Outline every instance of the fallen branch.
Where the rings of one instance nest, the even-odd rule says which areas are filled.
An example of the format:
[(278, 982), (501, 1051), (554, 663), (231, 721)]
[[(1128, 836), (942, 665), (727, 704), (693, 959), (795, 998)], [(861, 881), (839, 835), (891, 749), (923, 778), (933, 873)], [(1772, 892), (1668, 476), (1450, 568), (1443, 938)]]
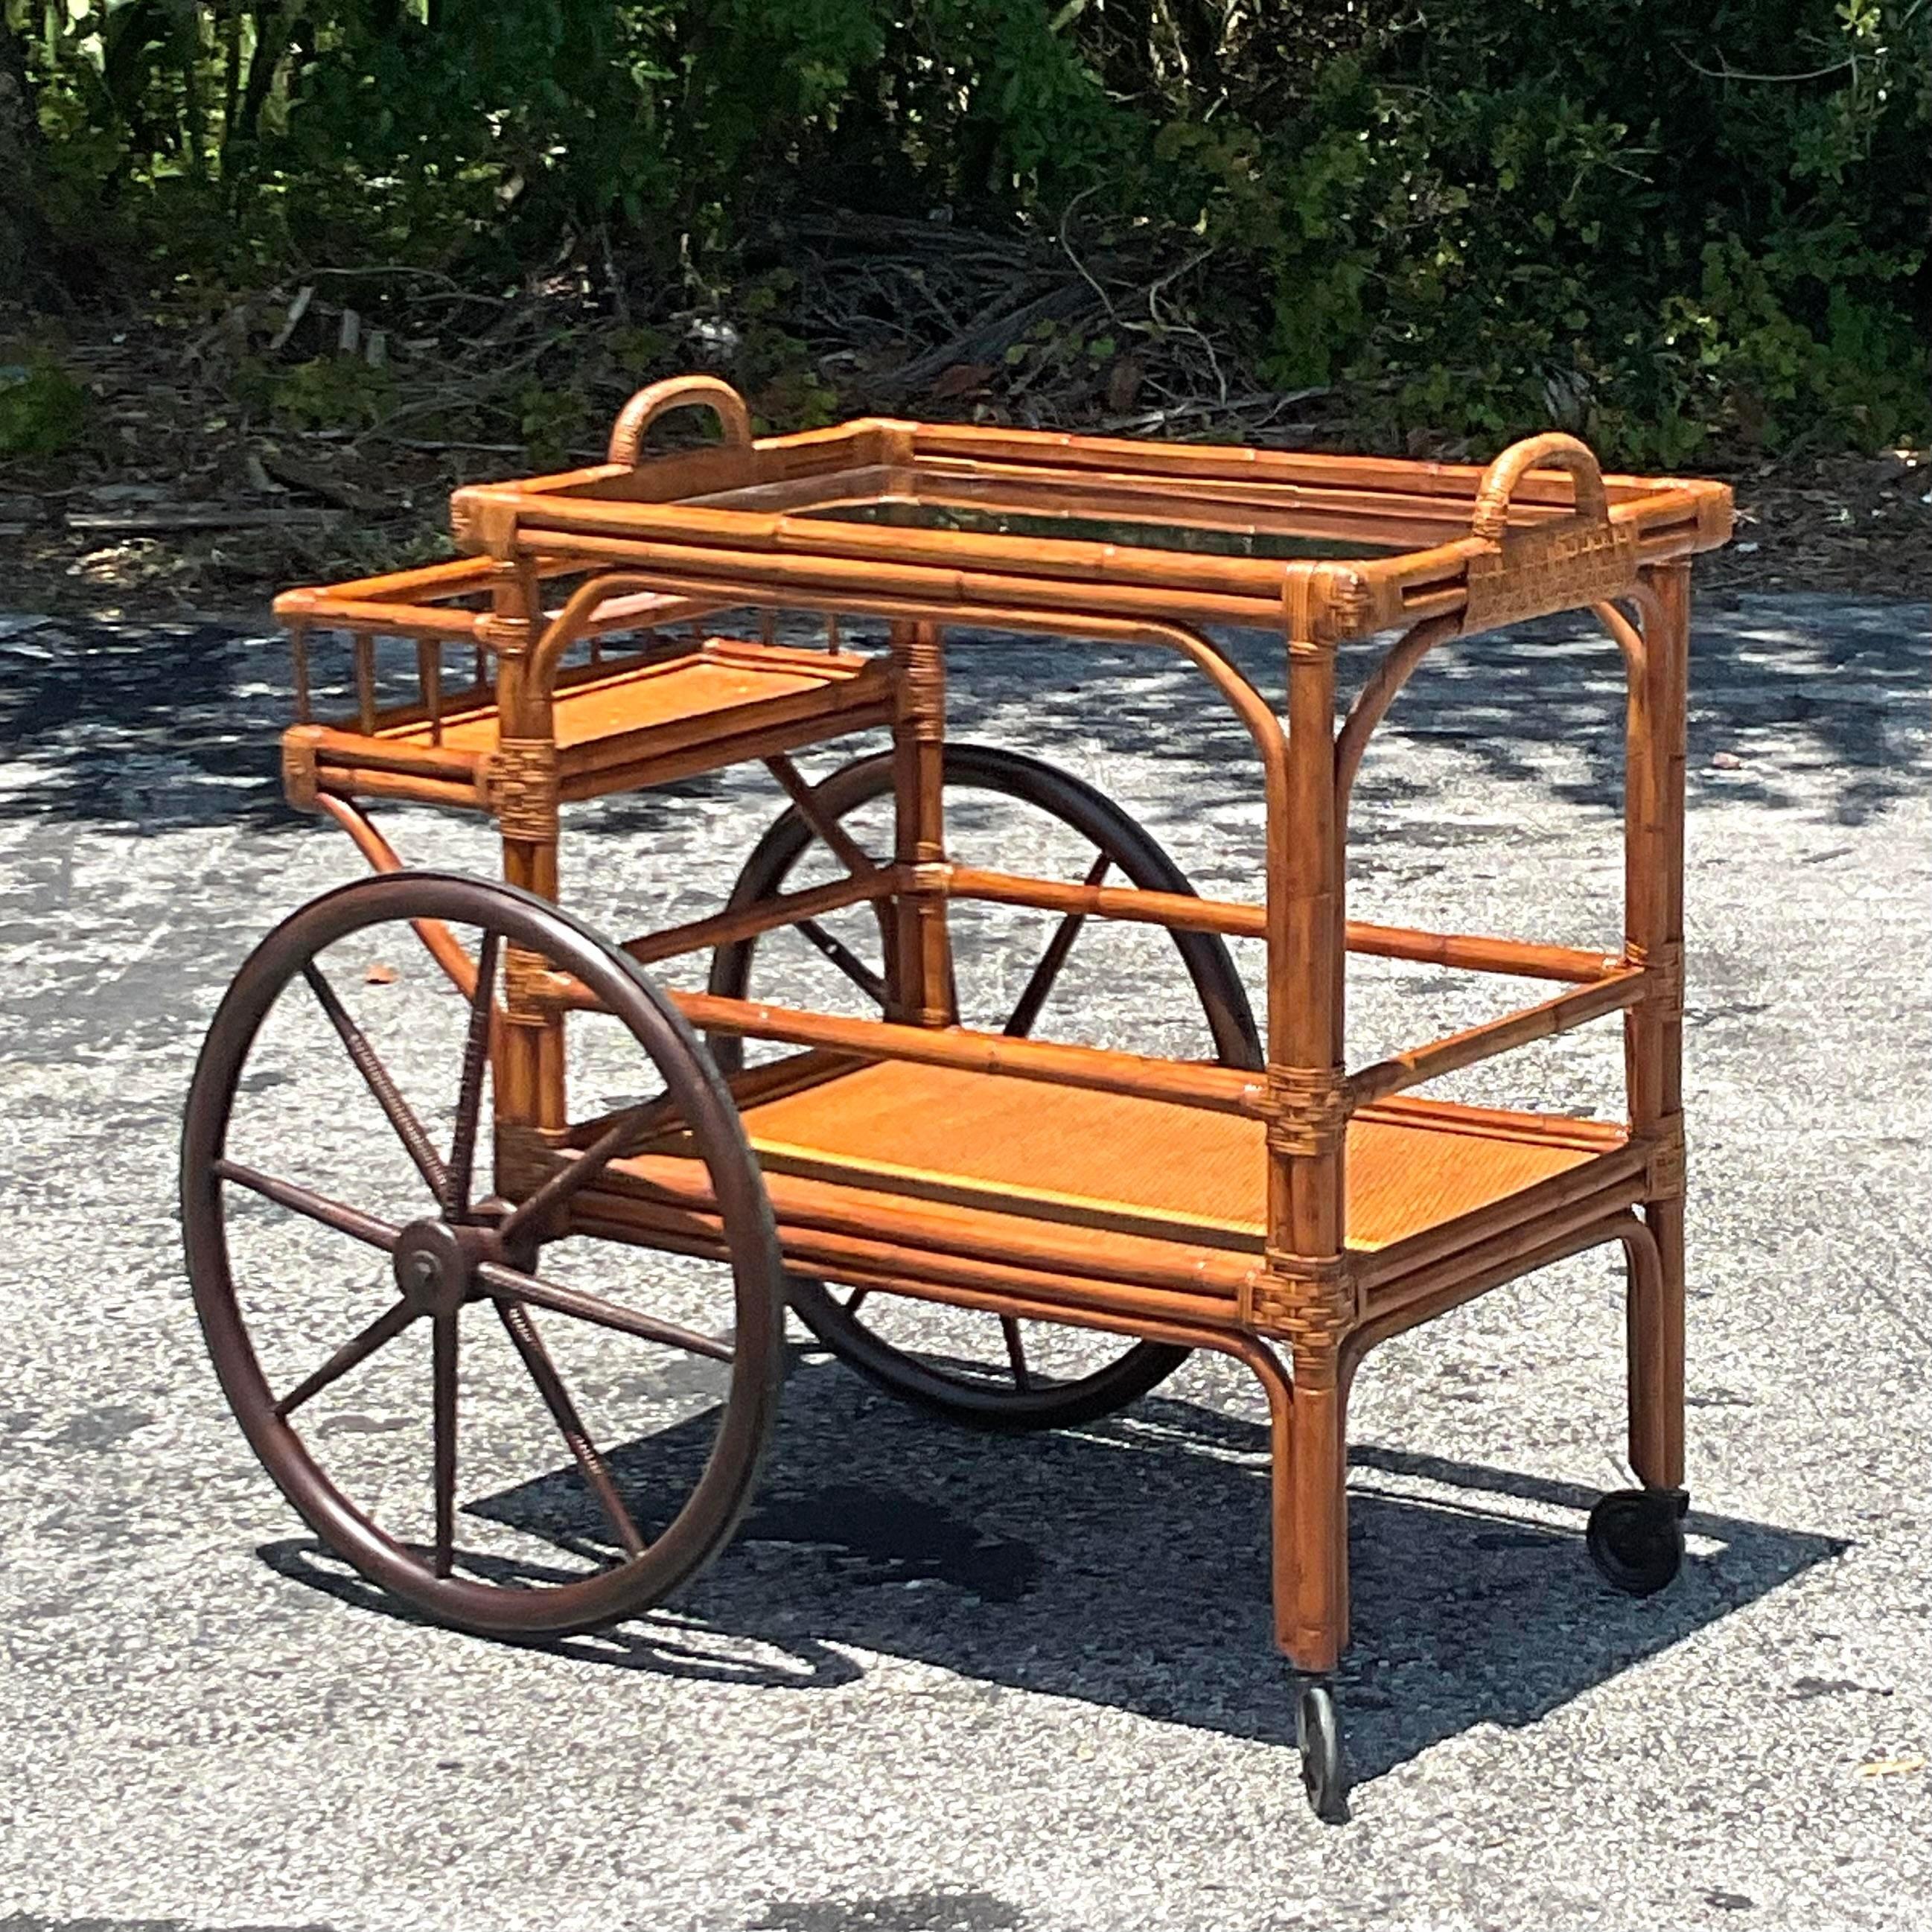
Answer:
[(70, 513), (63, 520), (68, 530), (86, 534), (137, 534), (208, 530), (268, 528), (317, 528), (334, 524), (338, 519), (339, 512), (289, 508), (209, 506), (170, 507), (123, 512)]
[(378, 512), (392, 507), (389, 498), (332, 475), (327, 470), (272, 449), (262, 448), (256, 454), (262, 470), (280, 482), (350, 512)]

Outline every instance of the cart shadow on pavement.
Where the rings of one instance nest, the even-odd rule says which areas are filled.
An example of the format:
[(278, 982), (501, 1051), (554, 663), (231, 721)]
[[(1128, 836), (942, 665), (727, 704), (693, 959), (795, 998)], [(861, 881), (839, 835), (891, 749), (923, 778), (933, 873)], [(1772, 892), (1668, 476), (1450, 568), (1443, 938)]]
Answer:
[[(1266, 1557), (1267, 1441), (1261, 1424), (1160, 1396), (1083, 1432), (1019, 1438), (980, 1436), (910, 1412), (826, 1360), (809, 1360), (794, 1373), (765, 1484), (731, 1548), (669, 1610), (598, 1635), (538, 1646), (584, 1661), (795, 1692), (852, 1684), (868, 1652), (934, 1666), (999, 1692), (1039, 1692), (1292, 1748), (1292, 1673), (1272, 1645)], [(1356, 1448), (1351, 1474), (1354, 1642), (1336, 1682), (1356, 1776), (1372, 1778), (1444, 1740), (1484, 1725), (1522, 1727), (1843, 1551), (1832, 1538), (1693, 1510), (1685, 1572), (1658, 1598), (1633, 1601), (1600, 1583), (1583, 1552), (1581, 1520), (1595, 1492), (1516, 1472), (1369, 1446)], [(708, 1452), (716, 1417), (707, 1413), (614, 1450), (610, 1466), (640, 1511), (675, 1508)], [(595, 1510), (568, 1466), (470, 1504), (470, 1510), (574, 1548), (601, 1539)], [(262, 1551), (280, 1573), (364, 1607), (411, 1617), (304, 1541)]]
[[(0, 822), (50, 815), (142, 833), (200, 826), (287, 832), (305, 822), (283, 802), (274, 743), (293, 716), (290, 659), (284, 640), (208, 620), (166, 622), (0, 614), (0, 762), (31, 761), (33, 782), (0, 791)], [(1808, 794), (1787, 766), (1836, 772), (1838, 817), (1856, 824), (1920, 785), (1908, 746), (1919, 736), (1926, 682), (1922, 609), (1900, 600), (1724, 592), (1697, 604), (1690, 734), (1693, 792), (1779, 806)], [(1385, 736), (1454, 744), (1492, 770), (1576, 802), (1610, 807), (1622, 796), (1622, 674), (1614, 650), (1586, 620), (1569, 617), (1492, 634), (1433, 654), (1391, 713)], [(1142, 647), (1082, 646), (1076, 676), (1036, 639), (958, 630), (953, 730), (1052, 755), (1060, 741), (1159, 759), (1189, 784), (1233, 770), (1252, 781), (1248, 735), (1195, 671)], [(1366, 802), (1430, 796), (1430, 775), (1396, 772), (1371, 755), (1359, 791)], [(1280, 639), (1233, 633), (1228, 653), (1265, 693), (1277, 691)], [(314, 674), (326, 715), (341, 710), (348, 660), (340, 639), (324, 633), (315, 640)], [(658, 823), (664, 802), (640, 794), (592, 808), (611, 830), (645, 830)], [(1362, 677), (1387, 639), (1345, 652), (1344, 687)], [(1578, 761), (1558, 773), (1539, 767), (1534, 752), (1556, 745)], [(1716, 751), (1732, 753), (1731, 769), (1711, 773)], [(718, 795), (712, 778), (692, 783), (698, 796)]]

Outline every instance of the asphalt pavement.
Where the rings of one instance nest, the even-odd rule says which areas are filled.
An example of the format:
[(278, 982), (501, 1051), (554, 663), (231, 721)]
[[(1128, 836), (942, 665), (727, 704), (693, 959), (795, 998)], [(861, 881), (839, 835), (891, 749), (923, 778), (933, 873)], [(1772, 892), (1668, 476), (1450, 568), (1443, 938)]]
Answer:
[[(1618, 1283), (1601, 1252), (1522, 1281), (1378, 1352), (1358, 1384), (1351, 1481), (1356, 1635), (1338, 1690), (1358, 1784), (1348, 1826), (1318, 1825), (1300, 1793), (1288, 1671), (1268, 1642), (1262, 1405), (1238, 1369), (1198, 1358), (1126, 1415), (1056, 1438), (991, 1440), (908, 1413), (821, 1355), (800, 1355), (765, 1485), (736, 1544), (671, 1608), (601, 1637), (521, 1648), (453, 1634), (399, 1612), (327, 1561), (253, 1459), (219, 1396), (185, 1290), (172, 1195), (180, 1109), (200, 1036), (228, 976), (274, 920), (360, 868), (346, 841), (281, 805), (273, 744), (289, 703), (281, 646), (223, 627), (0, 616), (0, 1144), (8, 1282), (0, 1337), (0, 1932), (1274, 1932), (1274, 1928), (1922, 1928), (1932, 1910), (1932, 1174), (1927, 1158), (1932, 1010), (1932, 610), (1917, 604), (1744, 594), (1700, 606), (1693, 652), (1686, 1103), (1690, 1148), (1690, 1562), (1665, 1594), (1634, 1602), (1599, 1583), (1582, 1549), (1583, 1510), (1623, 1476)], [(1360, 779), (1351, 908), (1358, 916), (1599, 946), (1618, 932), (1620, 676), (1614, 651), (1570, 623), (1443, 650), (1391, 712)], [(1252, 892), (1262, 821), (1241, 733), (1193, 674), (1156, 655), (967, 636), (952, 651), (953, 732), (1064, 764), (1130, 805), (1206, 891)], [(712, 907), (781, 800), (763, 776), (735, 774), (572, 815), (569, 903), (614, 934)], [(1354, 1058), (1448, 1031), (1496, 1008), (1493, 986), (1364, 963), (1352, 986)], [(1615, 1024), (1468, 1076), (1456, 1090), (1531, 1106), (1610, 1104)], [(1106, 971), (1084, 935), (1043, 1030), (1127, 1044), (1164, 1039), (1149, 973)], [(386, 821), (410, 857), (489, 873), (482, 828), (405, 810)], [(702, 1391), (656, 1388), (635, 1457), (702, 1415)], [(1018, 928), (1005, 924), (961, 968), (1008, 974)], [(1274, 646), (1234, 643), (1264, 690), (1280, 686)], [(290, 1118), (291, 1149), (335, 1144)]]

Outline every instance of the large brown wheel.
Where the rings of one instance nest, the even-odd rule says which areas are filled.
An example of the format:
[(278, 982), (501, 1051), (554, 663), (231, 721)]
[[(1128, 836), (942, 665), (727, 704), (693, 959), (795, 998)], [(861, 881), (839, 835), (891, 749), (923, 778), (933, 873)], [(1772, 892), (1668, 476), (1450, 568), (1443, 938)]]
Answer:
[[(1186, 1359), (1187, 1350), (1152, 1341), (1129, 1343), (1108, 1357), (1111, 1340), (1088, 1333), (1058, 1374), (1028, 1346), (1034, 1325), (1004, 1316), (958, 1317), (918, 1302), (794, 1277), (791, 1302), (808, 1328), (834, 1354), (907, 1402), (970, 1426), (1000, 1433), (1075, 1426), (1115, 1412), (1149, 1391)], [(978, 862), (996, 866), (1017, 857), (1093, 884), (1111, 882), (1178, 895), (1194, 888), (1165, 848), (1116, 802), (1082, 780), (1032, 758), (996, 747), (950, 742), (944, 747), (944, 804), (950, 846), (983, 842)], [(1161, 1043), (1172, 1054), (1258, 1068), (1263, 1055), (1246, 994), (1223, 941), (1215, 934), (1147, 928), (1126, 970), (1136, 972), (1144, 1010), (1175, 1029)], [(708, 990), (734, 998), (776, 997), (794, 976), (817, 967), (820, 979), (843, 982), (857, 1010), (879, 1013), (892, 1003), (892, 971), (875, 914), (865, 908), (722, 946), (714, 956)], [(1029, 1034), (1065, 974), (1085, 921), (1076, 916), (1050, 920), (1043, 934), (1021, 921), (957, 963), (957, 994), (965, 1023), (1017, 1036)], [(814, 788), (814, 812), (851, 848), (878, 862), (890, 854), (893, 763), (889, 753), (848, 764)], [(746, 862), (728, 903), (737, 910), (836, 873), (842, 866), (795, 804), (773, 821)], [(744, 1064), (740, 1041), (716, 1035), (708, 1042), (722, 1070), (734, 1073)], [(1196, 1016), (1186, 1016), (1175, 980), (1192, 992)], [(1062, 1348), (1076, 1331), (1056, 1330)]]
[[(703, 1048), (635, 964), (553, 905), (511, 888), (452, 876), (406, 872), (356, 883), (302, 907), (257, 946), (220, 1002), (200, 1058), (186, 1112), (182, 1174), (184, 1234), (196, 1306), (222, 1387), (255, 1453), (317, 1536), (362, 1575), (442, 1622), (490, 1634), (562, 1634), (640, 1612), (698, 1571), (726, 1541), (751, 1496), (774, 1420), (783, 1364), (783, 1282), (770, 1207), (731, 1102)], [(480, 1140), (487, 1155), (495, 988), (506, 947), (528, 949), (591, 987), (618, 1030), (589, 1077), (626, 1087), (617, 1125), (517, 1208), (473, 1184)], [(565, 1285), (544, 1251), (557, 1233), (555, 1212), (619, 1150), (642, 1055), (666, 1096), (688, 1122), (722, 1212), (729, 1268), (668, 1257), (646, 1307), (633, 1288), (643, 1256), (608, 1246), (566, 1260), (572, 1273), (621, 1256), (618, 1285)], [(476, 992), (466, 999), (444, 980), (406, 928), (426, 920), (451, 928), (478, 964)], [(584, 1413), (625, 1392), (651, 1434), (622, 1459), (602, 1450)]]

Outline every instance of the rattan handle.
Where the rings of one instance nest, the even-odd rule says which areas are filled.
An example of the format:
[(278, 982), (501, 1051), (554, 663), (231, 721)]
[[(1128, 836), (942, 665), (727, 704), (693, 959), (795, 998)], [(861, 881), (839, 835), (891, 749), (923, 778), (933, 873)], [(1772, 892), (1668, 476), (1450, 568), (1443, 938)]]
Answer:
[(1499, 543), (1506, 532), (1510, 496), (1523, 476), (1534, 468), (1554, 468), (1568, 472), (1574, 482), (1576, 516), (1598, 524), (1608, 520), (1608, 498), (1596, 457), (1580, 440), (1561, 432), (1550, 432), (1520, 441), (1502, 452), (1486, 470), (1479, 486), (1472, 521), (1472, 534), (1486, 541)]
[(609, 444), (608, 461), (634, 466), (645, 432), (658, 416), (685, 406), (707, 406), (716, 416), (726, 443), (748, 446), (752, 440), (749, 414), (742, 397), (721, 378), (700, 375), (671, 378), (648, 386), (631, 397), (615, 421)]

